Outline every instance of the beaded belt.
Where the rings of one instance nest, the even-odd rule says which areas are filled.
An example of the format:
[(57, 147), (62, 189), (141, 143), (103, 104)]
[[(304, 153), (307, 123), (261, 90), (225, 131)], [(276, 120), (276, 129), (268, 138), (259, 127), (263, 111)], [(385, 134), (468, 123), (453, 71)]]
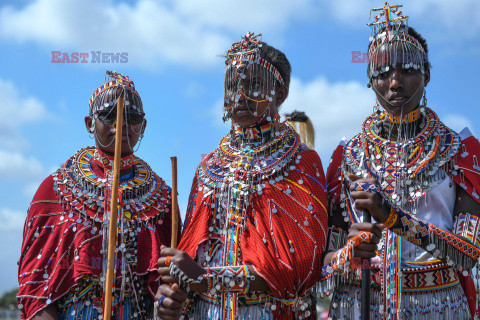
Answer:
[[(245, 295), (238, 295), (238, 301), (240, 305), (249, 305), (247, 306), (253, 305), (264, 304), (270, 301), (271, 301), (271, 297), (263, 295), (256, 297), (249, 297)], [(220, 296), (218, 295), (214, 295), (198, 294), (198, 297), (202, 300), (208, 301), (209, 302), (213, 304), (219, 304)]]
[(402, 268), (403, 278), (403, 291), (406, 293), (411, 293), (429, 290), (435, 290), (442, 289), (456, 285), (459, 283), (458, 275), (451, 266), (437, 260), (437, 261), (426, 263), (409, 263), (409, 268)]
[[(407, 267), (402, 267), (403, 288), (402, 288), (404, 293), (412, 293), (424, 291), (441, 290), (459, 284), (459, 280), (457, 272), (455, 272), (453, 268), (440, 260), (433, 260), (435, 261), (423, 262), (406, 262)], [(379, 271), (372, 275), (372, 289), (376, 290), (380, 290), (381, 286), (381, 272)], [(354, 281), (350, 282), (351, 285), (360, 287), (360, 279), (356, 278)]]

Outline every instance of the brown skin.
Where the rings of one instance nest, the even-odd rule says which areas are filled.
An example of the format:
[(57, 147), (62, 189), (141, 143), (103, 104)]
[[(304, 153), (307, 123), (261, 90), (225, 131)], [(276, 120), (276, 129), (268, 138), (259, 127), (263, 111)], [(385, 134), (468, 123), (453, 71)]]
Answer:
[[(405, 115), (412, 111), (418, 107), (423, 94), (423, 90), (430, 80), (430, 72), (427, 70), (423, 76), (420, 71), (412, 69), (403, 69), (399, 64), (394, 68), (391, 67), (389, 71), (381, 74), (372, 80), (373, 89), (379, 102), (386, 111), (395, 116)], [(357, 235), (362, 231), (368, 231), (374, 233), (370, 240), (371, 244), (364, 243), (355, 248), (354, 253), (354, 257), (369, 258), (376, 256), (377, 245), (381, 237), (381, 232), (386, 226), (383, 224), (387, 218), (390, 211), (388, 204), (383, 202), (380, 194), (362, 191), (354, 191), (353, 186), (355, 182), (361, 182), (378, 185), (378, 182), (374, 179), (366, 179), (353, 175), (349, 175), (351, 196), (355, 203), (356, 208), (363, 211), (369, 211), (373, 219), (380, 223), (356, 223), (351, 225), (348, 236), (349, 239)], [(462, 212), (469, 212), (472, 214), (480, 215), (480, 204), (467, 194), (463, 188), (456, 186), (457, 192), (457, 196), (454, 209), (454, 216)], [(340, 208), (335, 208), (332, 220), (334, 225), (342, 226), (347, 230), (347, 224), (343, 221)], [(324, 255), (323, 263), (326, 264), (330, 263), (335, 252), (329, 252)], [(424, 80), (422, 84), (422, 77)]]
[[(103, 152), (109, 155), (113, 156), (115, 151), (115, 143), (114, 143), (116, 132), (116, 122), (112, 124), (105, 124), (98, 119), (95, 119), (95, 131), (96, 129), (95, 139), (96, 147)], [(148, 121), (144, 118), (143, 123), (143, 128), (141, 131), (142, 124), (131, 125), (123, 123), (122, 130), (122, 138), (121, 153), (122, 157), (132, 154), (134, 150), (133, 149), (140, 139), (140, 134), (144, 133)], [(86, 116), (84, 120), (88, 133), (92, 127), (94, 119), (90, 116)], [(134, 168), (128, 168), (130, 169), (120, 171), (122, 175), (130, 173)]]
[[(107, 154), (113, 156), (115, 151), (115, 143), (114, 143), (116, 131), (116, 122), (112, 124), (105, 124), (96, 118), (95, 122), (96, 134), (95, 142), (98, 149)], [(141, 133), (144, 133), (147, 123), (147, 119), (143, 119), (143, 128), (141, 132), (139, 132), (142, 127), (142, 124), (131, 125), (123, 123), (122, 130), (122, 144), (121, 151), (122, 157), (133, 153), (133, 149), (139, 140)], [(88, 132), (92, 128), (93, 120), (92, 116), (85, 116), (85, 124)], [(128, 139), (130, 143), (129, 147)]]
[(58, 313), (56, 307), (52, 304), (51, 304), (44, 309), (40, 311), (32, 317), (32, 320), (58, 320)]
[[(278, 111), (278, 109), (288, 95), (288, 88), (284, 86), (275, 88), (275, 94), (272, 98), (273, 102), (266, 101), (258, 103), (247, 98), (241, 94), (238, 102), (231, 101), (224, 107), (232, 107), (232, 122), (242, 127), (251, 127), (259, 124), (266, 111), (269, 113), (265, 116), (274, 116)], [(248, 66), (240, 70), (246, 75), (246, 79), (240, 79), (240, 86), (242, 91), (245, 92), (247, 88), (259, 86), (260, 83), (264, 83), (268, 80), (263, 72), (257, 72), (252, 75), (251, 65)], [(227, 97), (239, 93), (239, 91), (235, 92), (227, 92)], [(251, 99), (260, 100), (261, 98), (256, 98), (252, 96)], [(257, 110), (257, 117), (253, 114)], [(270, 92), (271, 88), (266, 91)], [(235, 80), (237, 84), (239, 80)]]
[[(103, 152), (110, 155), (114, 155), (115, 144), (112, 142), (115, 138), (115, 131), (116, 133), (115, 123), (111, 125), (104, 124), (96, 118), (95, 129), (96, 127), (96, 147)], [(124, 122), (122, 129), (122, 150), (127, 150), (122, 153), (122, 157), (131, 154), (140, 137), (140, 134), (144, 132), (147, 122), (144, 118), (143, 130), (140, 133), (139, 130), (143, 124), (133, 125), (128, 125), (128, 134), (127, 131), (127, 126)], [(54, 320), (58, 319), (58, 312), (55, 306), (52, 304), (40, 311), (31, 319), (35, 320)], [(90, 132), (90, 128), (92, 127), (93, 119), (91, 116), (85, 116), (85, 124), (88, 132)], [(122, 174), (128, 174), (134, 169), (132, 168), (120, 172)], [(100, 139), (103, 145), (109, 145), (106, 147), (102, 146), (97, 139)], [(130, 139), (130, 148), (128, 144), (127, 137)], [(132, 131), (138, 132), (138, 134), (136, 134)]]
[(157, 314), (160, 319), (167, 320), (173, 320), (178, 319), (184, 309), (187, 296), (185, 292), (181, 290), (178, 284), (174, 283), (173, 285), (166, 284), (162, 284), (157, 291), (155, 297), (155, 301), (158, 301), (162, 295), (166, 296), (162, 303), (162, 305), (157, 308)]
[[(405, 115), (417, 108), (423, 95), (424, 89), (430, 81), (430, 72), (426, 69), (424, 76), (419, 70), (411, 69), (403, 69), (399, 63), (395, 68), (391, 67), (389, 71), (380, 74), (372, 80), (373, 89), (381, 106), (389, 113), (395, 116)], [(422, 77), (424, 81), (422, 82)]]
[[(262, 124), (262, 118), (265, 118), (263, 113), (268, 112), (265, 116), (269, 116), (273, 117), (278, 111), (279, 106), (283, 103), (288, 94), (288, 88), (284, 86), (276, 89), (276, 93), (272, 98), (272, 102), (266, 101), (258, 103), (241, 96), (238, 102), (231, 102), (225, 105), (227, 107), (232, 107), (232, 122), (242, 127), (250, 127)], [(175, 283), (175, 279), (170, 276), (169, 267), (165, 265), (166, 256), (171, 256), (171, 261), (182, 270), (187, 275), (192, 278), (196, 278), (206, 273), (205, 269), (186, 253), (182, 251), (162, 246), (161, 251), (161, 258), (158, 259), (158, 271), (161, 276), (162, 281), (169, 283)], [(261, 292), (267, 292), (270, 290), (266, 281), (259, 275), (255, 271), (253, 266), (249, 265), (249, 272), (255, 276), (255, 280), (250, 283), (250, 291)], [(257, 72), (250, 80), (251, 74), (250, 65), (242, 70), (246, 74), (246, 78), (239, 81), (242, 88), (249, 88), (251, 81), (259, 82), (266, 81), (263, 72)], [(165, 308), (157, 314), (163, 319), (179, 319), (182, 309), (171, 309)], [(207, 281), (203, 280), (200, 284), (192, 284), (189, 288), (194, 292), (203, 293), (207, 291)], [(163, 294), (167, 296), (163, 302), (170, 298), (178, 303), (183, 303), (186, 301), (176, 300), (180, 297), (173, 292), (165, 290)], [(257, 117), (253, 114), (256, 109)], [(233, 92), (228, 94), (237, 94), (237, 92)]]

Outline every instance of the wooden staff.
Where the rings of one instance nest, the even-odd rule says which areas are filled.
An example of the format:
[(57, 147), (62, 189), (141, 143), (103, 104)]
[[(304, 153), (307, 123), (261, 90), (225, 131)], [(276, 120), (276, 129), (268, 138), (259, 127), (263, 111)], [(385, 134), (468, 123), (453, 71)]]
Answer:
[(122, 142), (123, 110), (124, 98), (123, 99), (123, 92), (117, 100), (117, 107), (116, 130), (115, 143), (114, 164), (112, 188), (111, 192), (110, 219), (108, 238), (108, 250), (106, 282), (105, 291), (104, 311), (103, 320), (111, 320), (112, 292), (112, 288), (114, 277), (116, 240), (117, 230), (117, 216), (118, 194), (120, 175), (121, 146)]
[[(370, 318), (370, 287), (370, 259), (362, 259), (362, 263), (363, 265), (362, 269), (361, 290), (361, 320), (369, 320)], [(371, 214), (367, 211), (363, 211), (363, 222), (371, 223)]]
[(173, 156), (171, 157), (172, 171), (172, 186), (171, 197), (172, 209), (172, 213), (171, 224), (172, 222), (171, 231), (172, 231), (171, 238), (171, 247), (176, 249), (178, 240), (178, 227), (177, 196), (177, 157)]

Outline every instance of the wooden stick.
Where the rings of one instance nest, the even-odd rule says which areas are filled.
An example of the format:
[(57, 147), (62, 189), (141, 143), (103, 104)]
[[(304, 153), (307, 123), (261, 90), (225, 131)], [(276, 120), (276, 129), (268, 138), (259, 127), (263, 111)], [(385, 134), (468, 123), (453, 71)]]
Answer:
[[(370, 259), (362, 259), (363, 268), (362, 268), (361, 291), (361, 320), (369, 320), (370, 318), (370, 263)], [(363, 211), (363, 222), (371, 223), (371, 214), (367, 211)]]
[(123, 113), (123, 103), (124, 99), (122, 94), (117, 101), (117, 112), (116, 127), (115, 146), (114, 161), (113, 178), (111, 194), (110, 219), (108, 238), (108, 251), (107, 268), (105, 292), (104, 311), (103, 319), (107, 320), (111, 320), (112, 293), (112, 289), (114, 277), (116, 240), (117, 230), (117, 217), (118, 195), (120, 172), (121, 149), (122, 139)]
[(172, 212), (172, 216), (171, 221), (172, 225), (171, 228), (172, 232), (171, 237), (171, 247), (176, 249), (178, 240), (178, 214), (177, 209), (178, 205), (177, 198), (177, 157), (173, 156), (175, 157), (171, 157), (172, 169), (172, 189), (171, 194)]

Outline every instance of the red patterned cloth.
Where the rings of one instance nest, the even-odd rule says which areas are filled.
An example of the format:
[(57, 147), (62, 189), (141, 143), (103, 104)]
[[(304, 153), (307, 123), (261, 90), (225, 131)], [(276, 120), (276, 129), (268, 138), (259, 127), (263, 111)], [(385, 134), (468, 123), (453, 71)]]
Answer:
[[(243, 259), (242, 264), (250, 264), (267, 282), (274, 298), (292, 300), (305, 294), (319, 280), (321, 269), (321, 260), (325, 245), (327, 222), (325, 179), (320, 159), (314, 150), (300, 151), (301, 159), (283, 180), (270, 185), (268, 178), (264, 180), (265, 186), (261, 194), (255, 193), (250, 196), (247, 212), (246, 226), (240, 237), (240, 247)], [(216, 202), (212, 193), (205, 195), (203, 189), (199, 187), (199, 178), (198, 173), (194, 178), (189, 201), (185, 226), (179, 248), (195, 258), (200, 244), (209, 239), (209, 229), (212, 219), (211, 203)], [(276, 319), (294, 319), (295, 315), (290, 309), (280, 308), (273, 312)], [(310, 205), (312, 210), (307, 210)]]
[[(453, 175), (453, 179), (457, 185), (465, 186), (464, 188), (469, 195), (479, 203), (480, 203), (480, 199), (477, 193), (480, 188), (480, 167), (477, 159), (480, 158), (480, 144), (478, 140), (465, 129), (460, 134), (462, 138), (461, 145), (458, 151), (457, 156), (458, 174)], [(472, 278), (460, 275), (460, 281), (467, 297), (471, 313), (480, 316), (480, 309), (477, 311), (477, 301), (476, 294), (477, 292)]]
[[(19, 292), (17, 297), (22, 313), (22, 319), (30, 319), (38, 312), (65, 295), (83, 279), (99, 279), (102, 272), (103, 264), (102, 244), (103, 239), (102, 232), (103, 210), (94, 210), (84, 205), (84, 212), (76, 210), (79, 200), (78, 193), (73, 194), (68, 188), (69, 181), (63, 186), (55, 184), (60, 174), (56, 173), (44, 180), (34, 197), (29, 209), (24, 228), (21, 255), (19, 262)], [(170, 201), (169, 188), (152, 170), (150, 173), (157, 181), (155, 194), (157, 198), (141, 211), (135, 213), (136, 221), (131, 221), (131, 227), (126, 232), (135, 235), (134, 251), (138, 248), (137, 260), (131, 264), (134, 276), (148, 276), (148, 290), (153, 298), (157, 289), (159, 276), (156, 270), (157, 261), (160, 256), (160, 245), (169, 245), (171, 232)], [(119, 253), (116, 260), (117, 279), (121, 278), (121, 254)], [(94, 171), (101, 177), (101, 171)], [(117, 246), (121, 245), (117, 238)], [(58, 192), (62, 186), (62, 193)]]

